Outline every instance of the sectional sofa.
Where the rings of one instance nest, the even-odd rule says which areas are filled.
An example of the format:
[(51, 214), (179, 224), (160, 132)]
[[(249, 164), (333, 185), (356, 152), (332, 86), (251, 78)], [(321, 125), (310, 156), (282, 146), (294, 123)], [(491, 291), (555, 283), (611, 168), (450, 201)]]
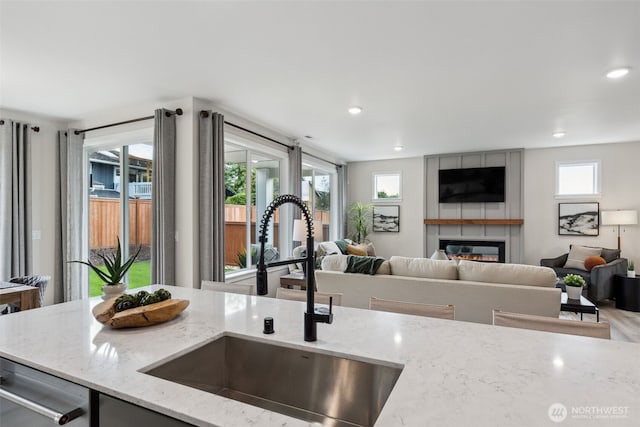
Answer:
[(347, 255), (330, 255), (322, 260), (322, 269), (315, 272), (318, 292), (342, 293), (342, 305), (359, 308), (368, 308), (371, 297), (400, 301), (407, 301), (434, 304), (451, 304), (455, 306), (455, 319), (465, 321), (492, 324), (493, 309), (511, 312), (538, 315), (558, 318), (560, 309), (561, 290), (556, 287), (557, 277), (553, 269), (546, 267), (514, 264), (482, 263), (470, 261), (444, 261), (422, 258), (392, 257), (379, 268), (376, 274), (345, 273), (347, 262)]

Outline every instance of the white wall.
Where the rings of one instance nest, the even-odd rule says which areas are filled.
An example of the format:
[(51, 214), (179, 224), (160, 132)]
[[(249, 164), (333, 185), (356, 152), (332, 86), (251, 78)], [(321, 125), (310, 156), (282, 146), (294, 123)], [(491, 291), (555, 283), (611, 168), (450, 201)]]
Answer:
[[(580, 244), (613, 248), (617, 247), (617, 227), (609, 226), (600, 226), (600, 233), (598, 237), (558, 236), (558, 202), (600, 202), (600, 210), (631, 209), (640, 210), (640, 193), (636, 187), (640, 181), (640, 142), (622, 143), (528, 150), (525, 151), (524, 200), (524, 254), (523, 263), (538, 265), (540, 258), (557, 256), (568, 251), (570, 244)], [(601, 160), (602, 180), (602, 198), (566, 199), (558, 199), (554, 198), (555, 188), (555, 165), (557, 161), (573, 161), (576, 160)], [(635, 260), (640, 262), (640, 225), (626, 227), (626, 231), (622, 234), (622, 256)]]
[(26, 123), (40, 127), (40, 132), (31, 132), (32, 174), (32, 228), (36, 235), (40, 232), (40, 239), (32, 240), (33, 246), (33, 273), (39, 275), (49, 275), (51, 279), (45, 292), (45, 305), (53, 304), (55, 284), (53, 280), (54, 268), (53, 256), (55, 242), (54, 237), (54, 220), (56, 171), (55, 160), (57, 156), (56, 143), (57, 131), (65, 129), (67, 123), (24, 113), (7, 110), (0, 110), (0, 117)]
[(399, 233), (379, 232), (373, 232), (368, 235), (368, 239), (375, 245), (377, 255), (388, 259), (391, 255), (408, 256), (424, 256), (425, 227), (423, 223), (424, 219), (424, 157), (410, 158), (380, 161), (348, 163), (348, 183), (347, 187), (348, 203), (357, 202), (376, 204), (383, 204), (372, 200), (373, 186), (372, 180), (374, 172), (391, 172), (400, 171), (402, 175), (402, 200), (398, 202), (389, 202), (384, 204), (400, 205), (400, 229)]

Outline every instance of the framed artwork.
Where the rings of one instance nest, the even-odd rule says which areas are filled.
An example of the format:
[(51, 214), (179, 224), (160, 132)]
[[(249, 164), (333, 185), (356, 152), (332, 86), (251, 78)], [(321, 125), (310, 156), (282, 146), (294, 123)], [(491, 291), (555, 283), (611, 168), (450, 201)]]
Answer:
[(558, 220), (559, 228), (559, 235), (588, 236), (599, 236), (599, 203), (595, 202), (593, 203), (558, 203), (559, 218)]
[(399, 232), (399, 205), (386, 205), (384, 206), (373, 206), (373, 225), (372, 230), (375, 232)]

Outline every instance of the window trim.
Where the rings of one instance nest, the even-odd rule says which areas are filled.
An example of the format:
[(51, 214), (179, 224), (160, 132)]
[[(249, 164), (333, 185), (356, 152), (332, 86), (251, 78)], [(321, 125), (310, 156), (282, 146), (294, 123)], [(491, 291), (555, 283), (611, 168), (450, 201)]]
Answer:
[[(601, 161), (598, 159), (594, 159), (590, 160), (559, 161), (555, 161), (555, 186), (554, 197), (557, 199), (572, 199), (589, 197), (593, 198), (597, 198), (601, 197), (602, 173)], [(594, 187), (595, 191), (591, 193), (567, 194), (560, 193), (560, 168), (564, 166), (595, 166)]]
[[(372, 201), (376, 203), (395, 202), (402, 201), (402, 171), (382, 171), (380, 172), (372, 172)], [(380, 198), (378, 197), (377, 184), (377, 178), (385, 176), (398, 176), (398, 197)]]

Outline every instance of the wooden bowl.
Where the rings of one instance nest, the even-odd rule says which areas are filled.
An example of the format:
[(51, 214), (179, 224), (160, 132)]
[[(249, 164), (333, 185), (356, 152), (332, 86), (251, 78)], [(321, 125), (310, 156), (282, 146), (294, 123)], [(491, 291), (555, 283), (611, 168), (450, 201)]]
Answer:
[(138, 307), (118, 312), (115, 311), (115, 301), (118, 297), (114, 297), (104, 301), (95, 306), (92, 311), (95, 318), (100, 322), (113, 328), (120, 328), (139, 327), (153, 325), (171, 320), (183, 311), (189, 304), (189, 300), (175, 299), (170, 299), (156, 303)]

